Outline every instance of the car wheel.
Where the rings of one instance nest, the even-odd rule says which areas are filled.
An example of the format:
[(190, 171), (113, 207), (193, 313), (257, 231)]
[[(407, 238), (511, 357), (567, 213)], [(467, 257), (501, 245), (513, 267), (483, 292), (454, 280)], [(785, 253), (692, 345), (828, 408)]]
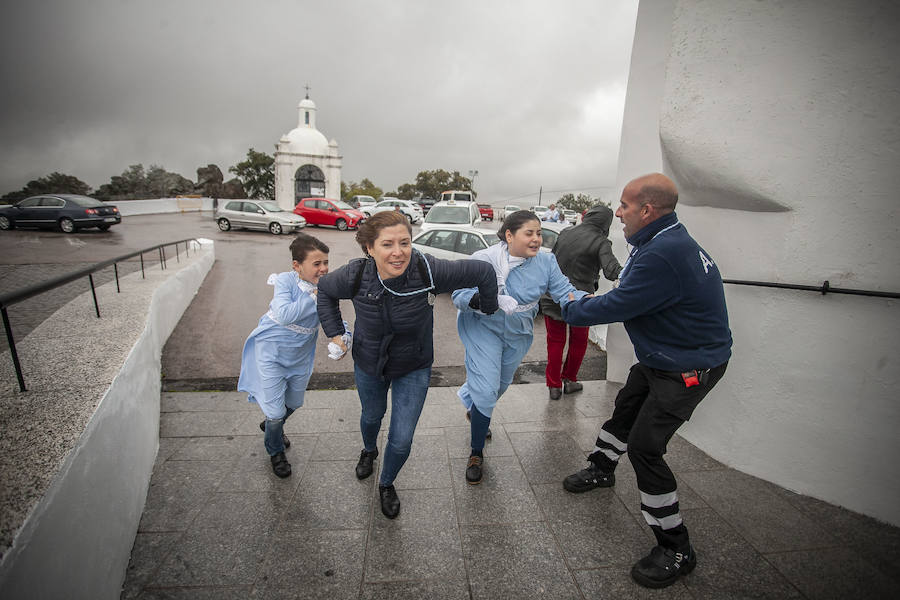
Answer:
[(274, 235), (280, 235), (282, 232), (282, 227), (279, 223), (275, 222), (274, 222), (269, 225), (269, 231)]
[(106, 224), (102, 225), (99, 225), (98, 228), (101, 231), (107, 231), (109, 230), (111, 226)]
[(74, 222), (69, 217), (64, 217), (59, 220), (59, 227), (62, 232), (68, 233), (72, 233), (75, 231), (75, 227)]
[(413, 222), (413, 216), (408, 214), (407, 213), (406, 217), (409, 223), (412, 224)]
[(0, 216), (0, 230), (9, 230), (14, 228), (14, 224), (12, 220), (5, 216)]
[(335, 223), (336, 226), (338, 230), (343, 231), (347, 230), (348, 226), (347, 227), (347, 222), (343, 219), (337, 219)]
[(220, 218), (218, 221), (218, 226), (221, 231), (226, 232), (230, 230), (231, 229), (231, 225), (228, 219), (224, 218)]

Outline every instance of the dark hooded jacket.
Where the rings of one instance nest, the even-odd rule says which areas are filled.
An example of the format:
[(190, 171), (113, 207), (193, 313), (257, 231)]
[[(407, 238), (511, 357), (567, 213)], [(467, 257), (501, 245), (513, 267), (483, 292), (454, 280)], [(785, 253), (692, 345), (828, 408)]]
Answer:
[[(608, 235), (614, 212), (606, 205), (597, 205), (588, 210), (583, 217), (581, 224), (562, 230), (552, 250), (563, 274), (567, 276), (575, 288), (593, 294), (598, 288), (600, 272), (610, 281), (614, 281), (618, 276), (622, 268), (614, 256)], [(546, 295), (540, 299), (540, 306), (543, 314), (557, 320), (562, 320), (561, 308)]]
[(343, 334), (345, 330), (339, 308), (339, 299), (351, 299), (356, 313), (351, 353), (356, 365), (369, 375), (391, 379), (431, 365), (433, 361), (433, 307), (434, 295), (453, 291), (460, 288), (479, 287), (482, 312), (491, 313), (497, 310), (497, 282), (493, 267), (489, 263), (473, 260), (450, 261), (413, 251), (409, 265), (404, 273), (397, 277), (382, 281), (378, 276), (373, 258), (356, 259), (321, 277), (318, 283), (317, 309), (322, 328), (328, 338)]

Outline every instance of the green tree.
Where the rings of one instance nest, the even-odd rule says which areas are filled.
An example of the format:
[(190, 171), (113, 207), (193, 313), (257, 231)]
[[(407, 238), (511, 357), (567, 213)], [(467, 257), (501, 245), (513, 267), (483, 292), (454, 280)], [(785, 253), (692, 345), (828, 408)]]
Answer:
[(591, 195), (579, 193), (577, 197), (571, 193), (567, 193), (560, 197), (556, 204), (562, 207), (579, 213), (598, 204), (601, 200), (592, 198)]
[(398, 189), (398, 193), (406, 189), (405, 185), (412, 185), (415, 191), (414, 196), (421, 196), (439, 199), (441, 193), (448, 190), (471, 190), (471, 180), (463, 176), (457, 171), (449, 172), (442, 169), (426, 171), (419, 172), (416, 178), (415, 184), (405, 184)]
[(247, 159), (229, 168), (229, 172), (235, 174), (242, 184), (248, 196), (252, 198), (274, 200), (275, 194), (274, 157), (263, 152), (258, 152), (251, 148), (247, 152)]
[(371, 196), (377, 200), (382, 197), (383, 193), (382, 188), (378, 187), (366, 177), (360, 182), (341, 183), (341, 196), (344, 201), (348, 201), (353, 195), (366, 195)]
[(3, 196), (2, 200), (9, 202), (14, 202), (35, 195), (55, 193), (62, 193), (88, 195), (92, 192), (89, 185), (74, 176), (63, 174), (58, 172), (54, 172), (48, 175), (28, 182), (21, 190), (10, 192)]

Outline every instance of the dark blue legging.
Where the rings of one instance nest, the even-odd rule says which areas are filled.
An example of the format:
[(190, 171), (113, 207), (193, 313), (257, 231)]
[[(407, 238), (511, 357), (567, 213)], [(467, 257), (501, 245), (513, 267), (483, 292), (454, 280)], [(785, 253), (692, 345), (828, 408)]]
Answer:
[(471, 429), (471, 445), (473, 453), (483, 451), (484, 446), (491, 419), (480, 412), (474, 404), (470, 410)]

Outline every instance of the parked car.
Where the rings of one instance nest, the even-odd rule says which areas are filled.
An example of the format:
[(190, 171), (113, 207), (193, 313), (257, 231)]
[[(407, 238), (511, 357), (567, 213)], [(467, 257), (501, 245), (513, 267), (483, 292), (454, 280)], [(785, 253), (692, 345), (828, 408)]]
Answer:
[(440, 202), (450, 201), (465, 202), (475, 202), (475, 193), (469, 190), (462, 191), (458, 190), (452, 190), (448, 191), (441, 192)]
[(490, 205), (486, 204), (478, 204), (479, 212), (482, 220), (494, 221), (494, 210)]
[(275, 201), (263, 200), (230, 200), (215, 211), (215, 219), (221, 231), (229, 231), (234, 228), (239, 228), (259, 230), (266, 230), (275, 235), (279, 235), (283, 233), (299, 231), (305, 227), (307, 223), (304, 218), (282, 208)]
[(573, 225), (577, 224), (578, 213), (576, 211), (568, 209), (563, 209), (560, 211), (565, 218), (567, 222)]
[(422, 230), (424, 231), (441, 226), (451, 226), (474, 227), (482, 220), (477, 204), (472, 202), (450, 200), (436, 203), (429, 212), (422, 225)]
[(546, 222), (541, 222), (542, 240), (542, 244), (541, 251), (546, 252), (550, 252), (556, 242), (560, 232), (564, 229), (572, 225), (568, 223)]
[(398, 210), (403, 213), (411, 224), (417, 224), (422, 222), (424, 218), (424, 213), (422, 209), (416, 202), (389, 197), (385, 197), (379, 202), (373, 206), (364, 207), (363, 211), (367, 217), (385, 211)]
[(424, 253), (431, 254), (438, 258), (454, 260), (469, 258), (476, 251), (500, 242), (497, 232), (466, 227), (438, 227), (421, 233), (412, 240), (413, 247)]
[(519, 205), (505, 205), (502, 211), (502, 214), (500, 218), (504, 219), (511, 214), (522, 209)]
[(547, 206), (535, 205), (537, 206), (533, 206), (529, 209), (537, 215), (539, 219), (542, 219), (544, 215), (549, 209)]
[(374, 197), (366, 195), (354, 195), (349, 199), (348, 203), (354, 208), (358, 210), (365, 206), (371, 206), (377, 203)]
[(423, 208), (423, 213), (426, 215), (436, 202), (435, 198), (427, 197), (419, 197), (414, 200)]
[(348, 204), (340, 200), (325, 198), (305, 198), (298, 202), (293, 212), (304, 217), (308, 225), (332, 226), (342, 231), (358, 227), (360, 223), (364, 221), (365, 215), (363, 211), (355, 209)]
[(68, 194), (48, 194), (26, 198), (11, 206), (0, 208), (0, 230), (8, 230), (16, 227), (29, 228), (56, 228), (66, 233), (71, 233), (83, 228), (96, 227), (102, 231), (106, 231), (113, 225), (121, 223), (121, 216), (117, 207), (87, 196)]

